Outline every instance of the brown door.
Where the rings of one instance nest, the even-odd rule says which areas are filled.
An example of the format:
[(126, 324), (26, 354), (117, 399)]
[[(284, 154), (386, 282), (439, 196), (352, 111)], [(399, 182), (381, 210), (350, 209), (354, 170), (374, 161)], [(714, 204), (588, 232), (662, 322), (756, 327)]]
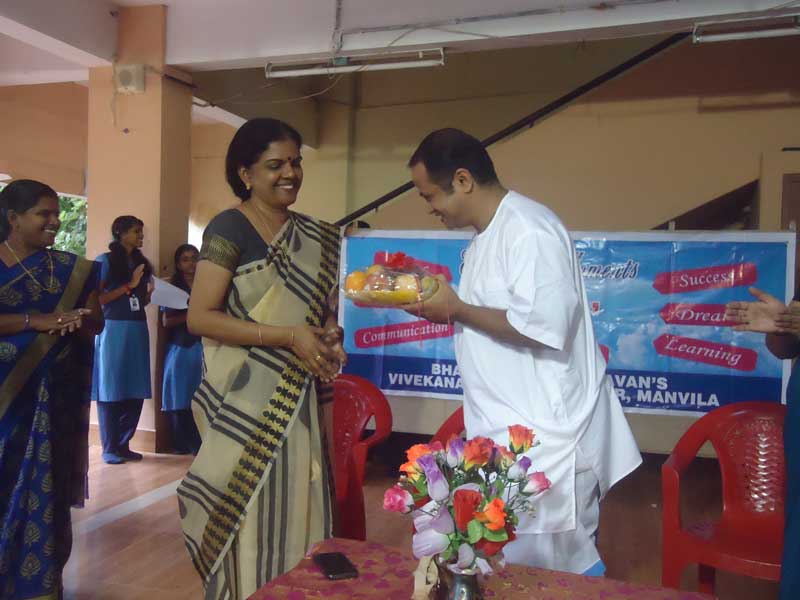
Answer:
[[(783, 180), (782, 203), (782, 219), (781, 224), (783, 230), (792, 230), (796, 232), (800, 229), (800, 173), (790, 173), (784, 175)], [(795, 286), (800, 282), (800, 239), (798, 239), (796, 245), (795, 268)]]

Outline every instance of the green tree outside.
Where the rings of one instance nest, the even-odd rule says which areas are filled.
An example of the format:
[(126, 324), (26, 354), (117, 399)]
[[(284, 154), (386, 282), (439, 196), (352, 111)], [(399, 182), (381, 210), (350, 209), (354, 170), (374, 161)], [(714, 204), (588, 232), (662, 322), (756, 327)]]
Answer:
[(57, 235), (54, 248), (76, 254), (80, 256), (85, 256), (86, 250), (87, 206), (87, 198), (65, 195), (59, 195), (59, 202), (61, 226)]

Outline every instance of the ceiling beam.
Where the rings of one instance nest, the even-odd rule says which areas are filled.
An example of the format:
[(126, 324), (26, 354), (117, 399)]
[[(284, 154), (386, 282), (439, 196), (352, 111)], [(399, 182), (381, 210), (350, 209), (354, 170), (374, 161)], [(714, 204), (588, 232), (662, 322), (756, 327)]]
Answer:
[(58, 69), (50, 70), (44, 69), (11, 71), (5, 70), (0, 72), (0, 86), (32, 85), (89, 81), (88, 69), (79, 68), (77, 69)]
[(89, 68), (110, 65), (116, 49), (117, 39), (116, 7), (105, 0), (75, 0), (54, 2), (45, 0), (3, 0), (0, 4), (0, 32), (21, 42), (51, 53), (78, 66)]

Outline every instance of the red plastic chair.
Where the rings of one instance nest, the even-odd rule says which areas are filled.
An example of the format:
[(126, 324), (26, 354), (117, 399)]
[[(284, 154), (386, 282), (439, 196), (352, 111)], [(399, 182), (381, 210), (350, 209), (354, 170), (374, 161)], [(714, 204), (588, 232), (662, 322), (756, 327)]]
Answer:
[(439, 441), (444, 446), (453, 435), (461, 436), (465, 431), (463, 411), (463, 406), (460, 406), (455, 412), (451, 414), (432, 437), (431, 442)]
[[(369, 381), (353, 375), (341, 374), (334, 380), (334, 401), (333, 410), (334, 466), (337, 512), (336, 536), (365, 541), (366, 534), (363, 485), (367, 455), (370, 448), (386, 439), (392, 431), (392, 415), (390, 407), (383, 393)], [(369, 437), (362, 439), (366, 427), (372, 416), (375, 416), (375, 431)]]
[[(695, 422), (681, 438), (662, 468), (663, 511), (662, 516), (662, 585), (675, 588), (680, 586), (681, 573), (687, 565), (697, 563), (699, 567), (699, 590), (713, 595), (716, 569), (772, 581), (779, 581), (783, 540), (785, 483), (783, 427), (786, 410), (782, 404), (763, 402), (742, 402), (714, 410)], [(718, 521), (683, 526), (680, 511), (680, 478), (705, 441), (710, 441), (718, 457), (722, 478), (722, 515)]]

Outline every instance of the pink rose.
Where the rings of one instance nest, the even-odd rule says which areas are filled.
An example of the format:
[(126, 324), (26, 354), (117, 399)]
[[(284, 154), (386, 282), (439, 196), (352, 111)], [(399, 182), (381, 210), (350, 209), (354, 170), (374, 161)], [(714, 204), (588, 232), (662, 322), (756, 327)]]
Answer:
[(397, 484), (391, 488), (387, 489), (384, 495), (383, 508), (390, 511), (402, 513), (406, 513), (410, 512), (414, 504), (413, 498), (410, 493)]
[(547, 478), (543, 472), (534, 472), (527, 476), (527, 482), (522, 490), (523, 493), (537, 495), (546, 491), (551, 488), (551, 483)]

